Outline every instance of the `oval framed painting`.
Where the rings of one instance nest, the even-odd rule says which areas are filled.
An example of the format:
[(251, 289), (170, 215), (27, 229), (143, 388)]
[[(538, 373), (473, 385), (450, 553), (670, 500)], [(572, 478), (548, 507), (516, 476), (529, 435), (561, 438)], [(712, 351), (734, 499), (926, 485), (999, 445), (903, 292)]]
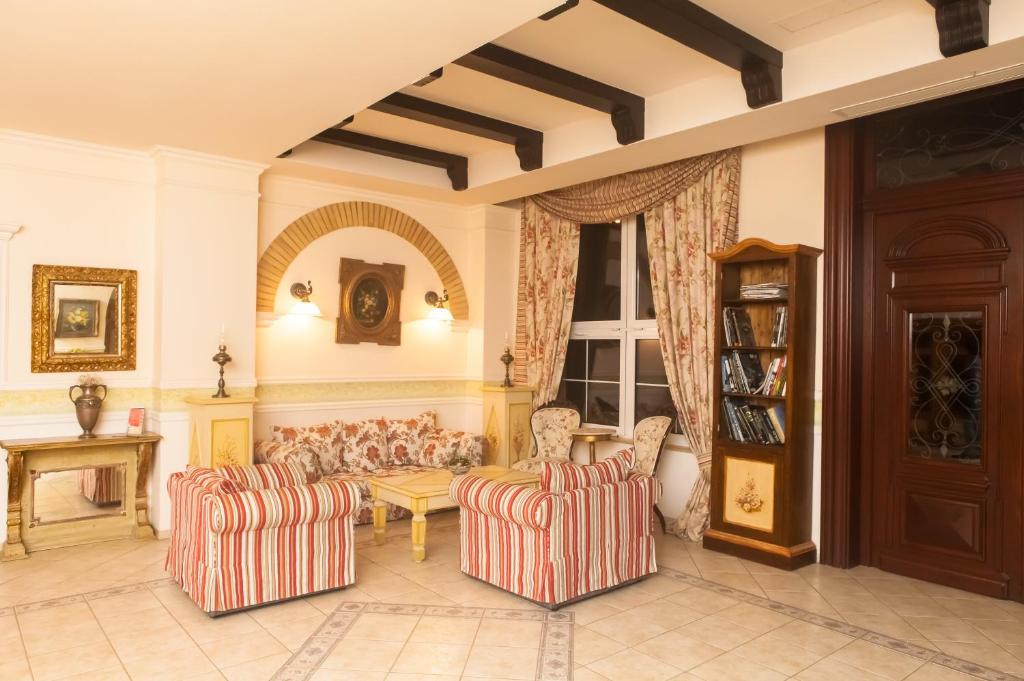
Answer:
[(339, 277), (341, 287), (340, 314), (338, 319), (336, 341), (344, 344), (368, 342), (384, 345), (400, 345), (401, 339), (400, 303), (404, 277), (404, 266), (390, 263), (373, 264), (360, 260), (341, 258)]

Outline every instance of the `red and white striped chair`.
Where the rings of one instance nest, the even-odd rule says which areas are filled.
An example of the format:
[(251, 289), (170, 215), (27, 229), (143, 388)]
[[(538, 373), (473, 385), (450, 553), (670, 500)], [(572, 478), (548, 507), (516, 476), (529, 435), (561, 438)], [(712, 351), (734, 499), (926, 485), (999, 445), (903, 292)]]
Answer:
[(464, 573), (535, 602), (553, 608), (635, 581), (656, 571), (653, 507), (660, 495), (660, 485), (652, 476), (631, 474), (633, 455), (628, 449), (594, 465), (580, 466), (569, 463), (542, 463), (540, 490), (486, 480), (470, 475), (455, 477), (450, 488), (450, 497), (460, 505), (461, 567)]
[(168, 481), (173, 523), (165, 568), (199, 607), (213, 615), (343, 587), (355, 582), (353, 516), (359, 504), (359, 494), (354, 483), (328, 480), (307, 484), (305, 470), (298, 464), (269, 464), (211, 469), (191, 466), (183, 473), (174, 473)]

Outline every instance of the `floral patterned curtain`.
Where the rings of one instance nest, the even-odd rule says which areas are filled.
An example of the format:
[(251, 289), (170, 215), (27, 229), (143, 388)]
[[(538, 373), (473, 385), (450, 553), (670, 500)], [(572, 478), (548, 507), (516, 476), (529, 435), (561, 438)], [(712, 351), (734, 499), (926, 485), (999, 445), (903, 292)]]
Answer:
[(736, 243), (740, 168), (739, 150), (732, 150), (717, 162), (697, 181), (669, 200), (644, 212), (654, 298), (660, 343), (673, 402), (680, 415), (680, 422), (698, 462), (699, 473), (685, 508), (671, 529), (676, 534), (698, 541), (708, 527), (713, 409), (714, 314), (714, 266), (709, 254)]
[(567, 350), (575, 293), (579, 252), (579, 224), (553, 215), (541, 209), (531, 199), (525, 199), (522, 211), (516, 341), (516, 381), (536, 386), (534, 405), (539, 406), (556, 398)]

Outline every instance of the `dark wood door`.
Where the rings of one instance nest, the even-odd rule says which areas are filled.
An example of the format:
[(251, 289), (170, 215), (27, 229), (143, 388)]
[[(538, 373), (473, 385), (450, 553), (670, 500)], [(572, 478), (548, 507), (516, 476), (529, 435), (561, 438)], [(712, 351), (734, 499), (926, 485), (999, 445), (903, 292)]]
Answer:
[(868, 510), (871, 563), (885, 570), (1003, 598), (1019, 593), (1021, 576), (1021, 482), (1024, 357), (1022, 264), (1024, 260), (1024, 197), (994, 197), (979, 201), (968, 180), (961, 187), (950, 183), (943, 194), (930, 193), (873, 203), (865, 212), (865, 261), (871, 263), (866, 300), (871, 302), (866, 315), (869, 366), (865, 368), (870, 432), (863, 435), (871, 450), (864, 473), (870, 477)]

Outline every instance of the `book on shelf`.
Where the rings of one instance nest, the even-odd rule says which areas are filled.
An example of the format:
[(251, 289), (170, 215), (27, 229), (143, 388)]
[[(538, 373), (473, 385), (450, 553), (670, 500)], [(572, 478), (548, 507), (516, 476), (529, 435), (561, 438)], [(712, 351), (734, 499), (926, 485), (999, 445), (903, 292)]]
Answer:
[(784, 354), (783, 356), (772, 359), (766, 372), (764, 380), (757, 390), (753, 392), (773, 397), (784, 397), (786, 393), (786, 370), (787, 358)]
[[(730, 392), (738, 392), (754, 394), (761, 388), (765, 380), (765, 374), (757, 351), (749, 351), (734, 350), (722, 357), (723, 363), (723, 388)], [(728, 388), (726, 382), (726, 375), (728, 375)]]
[(771, 347), (785, 347), (788, 335), (788, 307), (784, 306), (779, 306), (775, 308), (771, 341)]
[(750, 316), (748, 312), (742, 308), (732, 307), (726, 307), (723, 311), (724, 328), (726, 344), (730, 346), (756, 346), (756, 341)]
[(737, 398), (723, 397), (722, 402), (724, 420), (730, 439), (738, 442), (765, 445), (780, 445), (784, 443), (784, 416), (781, 405), (770, 410), (763, 406), (751, 404)]
[(784, 299), (788, 297), (788, 284), (784, 282), (766, 282), (755, 284), (742, 284), (739, 289), (740, 299), (747, 300), (758, 300), (779, 298)]

